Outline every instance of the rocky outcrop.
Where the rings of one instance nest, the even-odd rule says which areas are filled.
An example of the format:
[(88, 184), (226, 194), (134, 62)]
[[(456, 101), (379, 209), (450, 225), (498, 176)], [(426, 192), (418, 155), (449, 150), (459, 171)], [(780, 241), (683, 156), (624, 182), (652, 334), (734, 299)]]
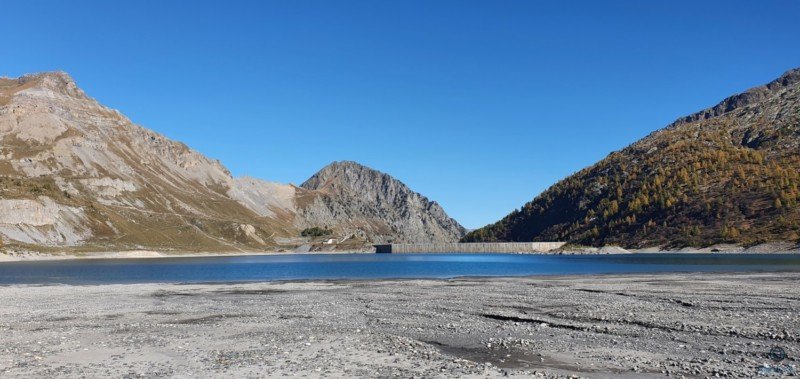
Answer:
[(742, 93), (729, 97), (712, 107), (682, 118), (673, 123), (670, 127), (685, 123), (689, 123), (720, 116), (725, 114), (742, 108), (752, 104), (756, 104), (765, 100), (777, 92), (797, 85), (800, 81), (800, 68), (796, 68), (788, 71), (778, 78), (765, 85), (752, 88)]
[(60, 245), (73, 246), (79, 244), (92, 235), (85, 225), (85, 214), (81, 208), (69, 207), (55, 203), (50, 198), (43, 196), (37, 199), (0, 199), (0, 234), (4, 235), (11, 239), (25, 243), (49, 246)]
[(465, 230), (461, 225), (446, 214), (440, 205), (413, 191), (407, 186), (389, 175), (372, 169), (354, 162), (333, 162), (305, 181), (300, 187), (311, 192), (313, 196), (306, 195), (311, 201), (306, 200), (298, 208), (302, 226), (327, 225), (346, 230), (357, 230), (365, 232), (372, 241), (381, 243), (390, 242), (455, 242), (464, 235)]

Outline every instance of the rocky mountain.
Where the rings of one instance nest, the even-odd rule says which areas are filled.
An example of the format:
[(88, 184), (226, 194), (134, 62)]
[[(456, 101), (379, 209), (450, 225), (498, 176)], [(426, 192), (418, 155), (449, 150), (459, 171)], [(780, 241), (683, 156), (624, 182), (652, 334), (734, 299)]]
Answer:
[(706, 246), (718, 243), (752, 244), (770, 241), (797, 241), (800, 234), (800, 190), (800, 69), (793, 69), (768, 84), (731, 97), (713, 107), (685, 117), (589, 167), (557, 183), (525, 205), (496, 223), (474, 231), (464, 237), (464, 241), (527, 241), (562, 240), (591, 245), (617, 244), (627, 247), (664, 246)]
[(283, 219), (298, 229), (318, 228), (331, 230), (335, 235), (376, 243), (399, 242), (433, 242), (456, 241), (465, 234), (465, 229), (446, 214), (438, 204), (411, 190), (406, 185), (386, 174), (353, 162), (334, 162), (318, 172), (300, 186), (273, 183), (251, 178), (238, 178), (230, 196), (262, 216)]
[[(430, 211), (409, 208), (406, 219), (397, 218), (384, 231), (373, 218), (358, 219), (363, 215), (378, 215), (385, 211), (384, 205), (365, 200), (357, 203), (336, 203), (327, 192), (245, 178), (235, 179), (220, 162), (208, 158), (182, 144), (134, 124), (120, 113), (105, 107), (86, 95), (66, 73), (56, 72), (0, 79), (0, 238), (4, 243), (40, 249), (104, 250), (121, 249), (148, 249), (194, 251), (251, 250), (287, 248), (310, 242), (300, 237), (302, 228), (316, 226), (333, 228), (333, 233), (348, 232), (349, 236), (331, 235), (343, 239), (358, 233), (361, 243), (389, 238), (411, 241), (454, 240), (461, 236), (463, 229), (449, 218), (449, 234), (426, 224), (443, 216), (442, 209), (431, 205)], [(351, 201), (350, 197), (338, 194), (343, 201)]]
[(316, 195), (312, 201), (308, 201), (298, 210), (308, 226), (307, 219), (349, 230), (359, 230), (367, 232), (373, 240), (380, 242), (417, 242), (456, 241), (465, 234), (465, 229), (457, 222), (448, 216), (440, 205), (413, 191), (401, 182), (386, 174), (353, 162), (334, 162), (325, 167), (302, 184), (301, 188)]

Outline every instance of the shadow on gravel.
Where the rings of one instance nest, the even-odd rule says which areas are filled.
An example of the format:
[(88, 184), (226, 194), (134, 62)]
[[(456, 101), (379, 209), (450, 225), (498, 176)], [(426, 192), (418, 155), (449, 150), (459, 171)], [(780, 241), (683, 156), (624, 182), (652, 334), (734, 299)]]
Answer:
[(480, 316), (489, 319), (500, 321), (507, 321), (524, 323), (543, 324), (547, 324), (549, 327), (563, 329), (581, 331), (585, 331), (586, 328), (581, 327), (573, 325), (563, 324), (555, 324), (551, 321), (548, 321), (539, 319), (525, 318), (513, 316), (509, 316), (493, 314), (480, 314)]
[(46, 319), (43, 321), (50, 322), (63, 322), (76, 320), (76, 317), (64, 316), (62, 317), (55, 317)]
[(181, 313), (182, 312), (174, 311), (167, 311), (155, 310), (154, 310), (142, 312), (148, 315), (176, 315)]
[(625, 297), (629, 297), (639, 299), (645, 301), (664, 301), (676, 304), (685, 307), (694, 307), (694, 304), (680, 299), (672, 298), (664, 298), (653, 296), (643, 296), (621, 292), (614, 292), (592, 289), (587, 289), (579, 288), (574, 290), (580, 292), (601, 294), (614, 295)]
[(309, 315), (298, 315), (286, 314), (282, 314), (278, 316), (278, 319), (284, 320), (299, 319), (312, 319), (313, 317)]
[(151, 296), (155, 298), (161, 298), (176, 297), (178, 296), (183, 297), (187, 297), (196, 296), (196, 294), (192, 293), (182, 292), (162, 291), (158, 291), (151, 294)]
[(218, 294), (241, 295), (268, 295), (291, 292), (286, 290), (272, 289), (255, 289), (251, 290), (245, 289), (234, 289), (232, 290), (220, 290), (213, 292)]
[(583, 367), (570, 363), (557, 360), (547, 356), (518, 348), (510, 348), (504, 347), (492, 348), (484, 347), (476, 348), (450, 345), (436, 341), (420, 341), (436, 347), (442, 353), (457, 358), (464, 359), (481, 364), (490, 363), (494, 366), (499, 368), (514, 369), (541, 369), (543, 368), (565, 370), (572, 372), (594, 372), (595, 370), (587, 370)]
[(227, 319), (232, 318), (236, 318), (251, 317), (251, 315), (239, 314), (222, 314), (218, 315), (212, 315), (201, 317), (195, 318), (191, 318), (166, 322), (166, 324), (193, 325), (197, 325), (215, 323)]

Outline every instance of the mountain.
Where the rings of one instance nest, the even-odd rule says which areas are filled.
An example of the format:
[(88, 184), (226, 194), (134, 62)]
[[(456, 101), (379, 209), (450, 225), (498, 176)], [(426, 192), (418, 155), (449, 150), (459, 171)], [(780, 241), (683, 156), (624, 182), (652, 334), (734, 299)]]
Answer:
[(333, 162), (305, 181), (300, 187), (318, 195), (299, 210), (305, 219), (317, 222), (323, 220), (345, 229), (368, 231), (373, 240), (381, 242), (419, 242), (456, 241), (465, 234), (465, 229), (446, 214), (440, 205), (413, 191), (401, 182), (384, 173), (369, 168), (354, 162)]
[(332, 162), (299, 186), (268, 182), (252, 178), (238, 178), (230, 196), (262, 216), (281, 219), (301, 230), (316, 228), (330, 230), (332, 235), (375, 243), (400, 242), (457, 242), (466, 232), (463, 227), (447, 215), (438, 204), (413, 191), (401, 182), (386, 174), (353, 162)]
[(469, 233), (463, 241), (530, 241), (559, 240), (590, 245), (618, 244), (626, 247), (669, 246), (706, 246), (718, 243), (752, 244), (770, 241), (797, 241), (800, 233), (800, 190), (800, 69), (793, 69), (768, 84), (728, 98), (713, 107), (685, 117), (557, 183), (526, 204), (495, 223)]
[(333, 163), (323, 168), (300, 186), (273, 183), (251, 178), (238, 178), (230, 196), (262, 216), (282, 219), (299, 229), (321, 228), (331, 230), (334, 235), (377, 243), (398, 242), (451, 242), (459, 240), (466, 232), (463, 227), (447, 215), (438, 204), (413, 191), (401, 182), (386, 174), (353, 162), (346, 161)]
[[(327, 191), (308, 189), (247, 178), (234, 178), (220, 162), (208, 158), (184, 145), (135, 124), (118, 112), (103, 106), (85, 94), (65, 72), (55, 72), (0, 79), (0, 239), (5, 243), (40, 249), (103, 250), (151, 249), (189, 251), (256, 250), (286, 248), (315, 242), (299, 235), (305, 227), (334, 227), (331, 237), (344, 239), (357, 234), (362, 245), (372, 240), (381, 241), (385, 236), (410, 241), (456, 240), (464, 231), (436, 205), (423, 210), (409, 206), (405, 218), (398, 216), (391, 225), (376, 223), (373, 218), (359, 219), (364, 215), (380, 215), (386, 213), (384, 204), (362, 201), (355, 203), (337, 203), (335, 199), (349, 201), (361, 196), (342, 192), (333, 197)], [(450, 220), (446, 232), (426, 223)], [(386, 188), (359, 188), (381, 194)], [(383, 182), (365, 182), (359, 184), (381, 186)], [(411, 192), (408, 199), (425, 199)], [(421, 229), (415, 217), (425, 224)]]

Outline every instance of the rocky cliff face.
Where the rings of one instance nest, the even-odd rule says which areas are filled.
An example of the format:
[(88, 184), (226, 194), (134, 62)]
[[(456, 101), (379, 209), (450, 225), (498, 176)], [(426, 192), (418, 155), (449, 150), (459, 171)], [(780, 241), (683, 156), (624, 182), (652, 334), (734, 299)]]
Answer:
[[(57, 72), (23, 76), (15, 79), (0, 78), (0, 239), (7, 243), (39, 247), (94, 249), (229, 250), (274, 248), (282, 240), (298, 236), (298, 225), (316, 223), (307, 217), (297, 222), (296, 202), (307, 190), (296, 191), (296, 187), (262, 182), (254, 179), (234, 179), (225, 167), (182, 144), (134, 124), (118, 112), (103, 106), (80, 90), (68, 74)], [(325, 218), (326, 224), (342, 220)]]
[(335, 162), (325, 167), (298, 187), (291, 185), (268, 182), (252, 178), (238, 178), (230, 196), (255, 211), (261, 216), (279, 218), (300, 230), (311, 228), (329, 229), (338, 240), (350, 239), (372, 243), (403, 242), (455, 242), (465, 234), (464, 228), (446, 214), (438, 204), (413, 191), (404, 184), (388, 175), (353, 162)]
[(800, 234), (800, 173), (800, 69), (794, 69), (768, 84), (731, 97), (712, 107), (683, 118), (593, 165), (559, 182), (516, 211), (496, 223), (472, 232), (463, 239), (467, 241), (500, 241), (563, 240), (592, 245), (615, 244), (631, 247), (664, 245), (679, 246), (704, 246), (720, 243), (747, 244), (770, 241), (797, 241)]
[(354, 162), (335, 162), (325, 167), (306, 181), (299, 187), (315, 195), (302, 202), (298, 209), (304, 227), (313, 224), (329, 225), (346, 230), (366, 232), (372, 241), (381, 243), (390, 242), (455, 242), (464, 235), (465, 229), (446, 214), (438, 204), (413, 191), (401, 182), (384, 173), (377, 171)]

